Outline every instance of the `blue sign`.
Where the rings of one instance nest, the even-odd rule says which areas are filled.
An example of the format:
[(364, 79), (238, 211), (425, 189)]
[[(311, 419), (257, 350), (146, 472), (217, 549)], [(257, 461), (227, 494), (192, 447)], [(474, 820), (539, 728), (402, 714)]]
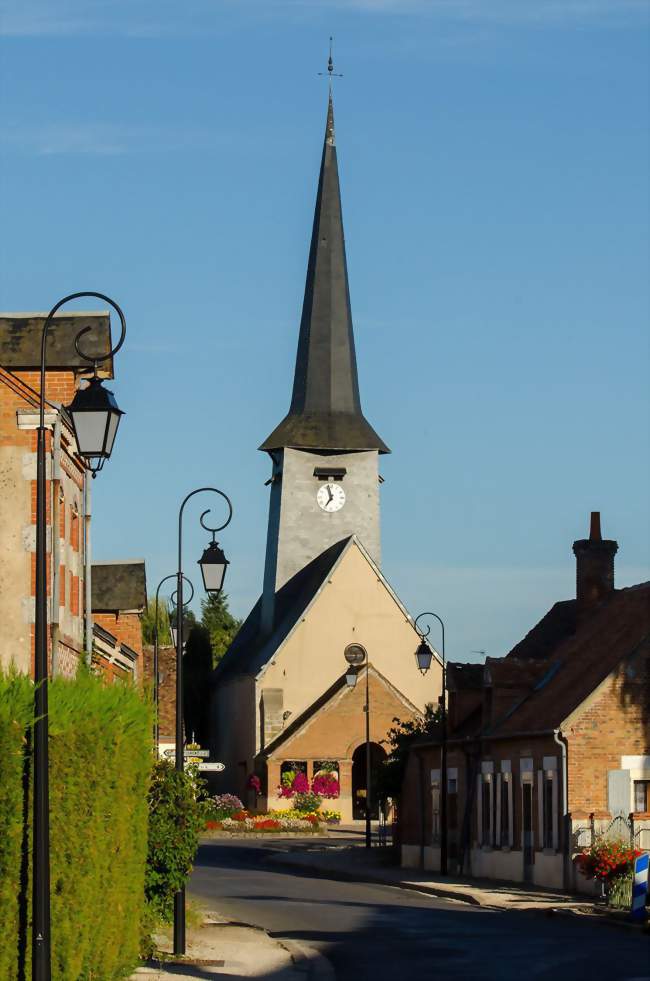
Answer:
[(637, 921), (645, 921), (645, 905), (648, 888), (648, 873), (650, 856), (646, 853), (635, 859), (631, 909), (631, 919)]

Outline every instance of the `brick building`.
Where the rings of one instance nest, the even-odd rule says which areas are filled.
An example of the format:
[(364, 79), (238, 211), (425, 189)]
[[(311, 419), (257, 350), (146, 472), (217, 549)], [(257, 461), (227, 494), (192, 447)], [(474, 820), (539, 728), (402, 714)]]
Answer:
[[(171, 751), (175, 751), (176, 693), (176, 650), (173, 646), (161, 645), (159, 651), (158, 721), (159, 743), (160, 754), (172, 757)], [(147, 645), (144, 649), (144, 681), (145, 685), (153, 686), (153, 646)]]
[[(115, 635), (94, 637), (91, 597), (91, 478), (77, 450), (71, 422), (66, 410), (90, 369), (75, 349), (75, 338), (83, 326), (91, 327), (83, 342), (89, 354), (102, 355), (111, 345), (110, 316), (108, 312), (90, 313), (76, 312), (56, 315), (48, 335), (46, 355), (46, 482), (48, 637), (51, 674), (73, 676), (81, 659), (87, 660), (92, 649), (96, 661), (105, 667), (123, 640)], [(39, 407), (41, 338), (46, 314), (18, 313), (0, 315), (0, 524), (2, 548), (0, 555), (0, 666), (15, 665), (21, 672), (33, 673), (34, 641), (36, 494), (36, 447)], [(123, 642), (139, 655), (141, 642), (134, 633)], [(111, 360), (98, 367), (99, 377), (112, 378)]]
[[(556, 603), (528, 635), (503, 658), (487, 658), (485, 664), (449, 664), (448, 669), (448, 836), (450, 868), (476, 875), (567, 888), (592, 889), (573, 868), (572, 855), (587, 841), (586, 830), (627, 836), (636, 833), (636, 844), (650, 849), (650, 582), (623, 589), (614, 589), (614, 558), (618, 543), (601, 539), (599, 514), (592, 514), (590, 537), (573, 543), (577, 566), (577, 598)], [(402, 864), (440, 868), (440, 744), (435, 738), (414, 748), (409, 758), (400, 813)]]

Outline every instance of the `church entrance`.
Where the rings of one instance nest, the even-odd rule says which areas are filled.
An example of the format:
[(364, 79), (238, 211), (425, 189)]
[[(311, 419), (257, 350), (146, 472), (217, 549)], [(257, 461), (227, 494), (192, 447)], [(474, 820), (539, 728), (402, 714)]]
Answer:
[[(364, 820), (366, 813), (366, 744), (364, 743), (355, 749), (352, 759), (352, 802), (353, 820)], [(371, 765), (371, 816), (372, 820), (378, 820), (379, 814), (378, 802), (376, 794), (378, 772), (381, 764), (386, 757), (385, 751), (378, 743), (370, 743)]]

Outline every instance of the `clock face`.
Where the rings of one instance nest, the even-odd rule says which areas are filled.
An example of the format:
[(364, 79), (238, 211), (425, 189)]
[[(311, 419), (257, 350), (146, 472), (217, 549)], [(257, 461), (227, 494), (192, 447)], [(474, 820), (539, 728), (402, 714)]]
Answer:
[(322, 485), (317, 492), (317, 502), (320, 508), (325, 512), (332, 513), (341, 509), (345, 503), (345, 493), (343, 488), (340, 483), (333, 483), (329, 482)]

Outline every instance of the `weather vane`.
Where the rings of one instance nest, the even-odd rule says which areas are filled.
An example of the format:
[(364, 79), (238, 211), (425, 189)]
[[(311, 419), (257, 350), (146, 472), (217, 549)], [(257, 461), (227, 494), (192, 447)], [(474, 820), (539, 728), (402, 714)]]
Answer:
[(318, 73), (319, 76), (323, 76), (327, 75), (330, 92), (332, 91), (333, 77), (341, 78), (344, 75), (334, 72), (334, 68), (332, 52), (332, 47), (333, 39), (330, 35), (329, 42), (329, 56), (327, 68), (327, 73), (321, 72)]

